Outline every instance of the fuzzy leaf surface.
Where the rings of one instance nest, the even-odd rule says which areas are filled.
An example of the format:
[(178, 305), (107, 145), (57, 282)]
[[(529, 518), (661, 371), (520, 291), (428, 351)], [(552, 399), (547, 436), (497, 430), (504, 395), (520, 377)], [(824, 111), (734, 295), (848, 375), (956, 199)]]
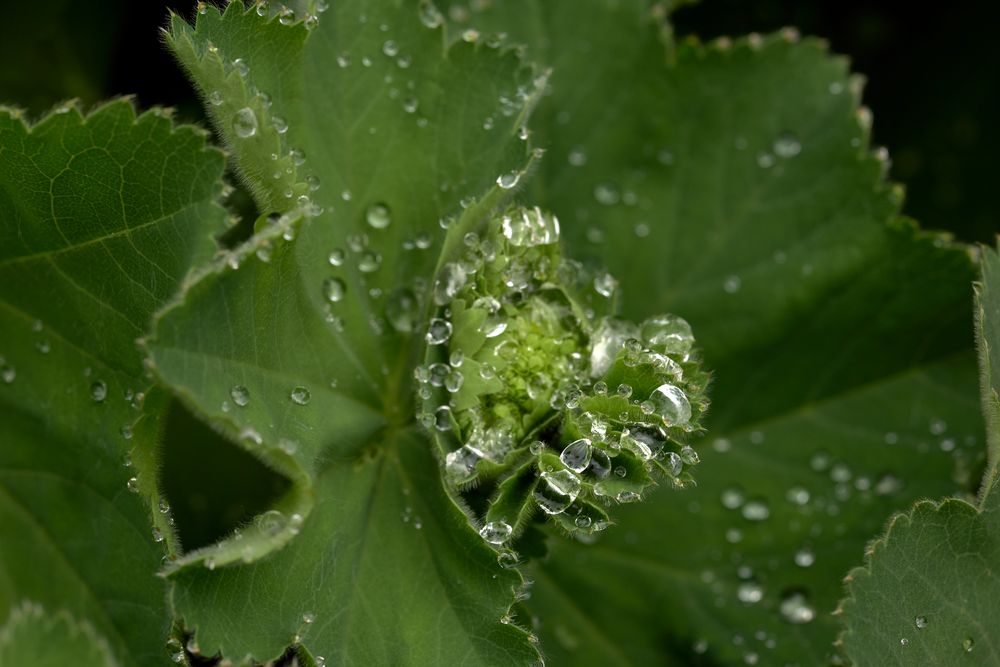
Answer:
[[(130, 477), (140, 476), (133, 485), (154, 503), (153, 470), (136, 470), (155, 440), (155, 433), (129, 440), (124, 436), (140, 415), (141, 394), (149, 384), (134, 340), (146, 332), (152, 313), (171, 297), (192, 265), (207, 261), (215, 250), (212, 235), (221, 231), (225, 212), (214, 203), (221, 189), (223, 158), (219, 151), (205, 148), (203, 130), (176, 126), (160, 112), (135, 113), (128, 101), (108, 102), (85, 118), (74, 106), (63, 107), (29, 128), (15, 113), (0, 110), (0, 367), (0, 618), (23, 600), (33, 600), (51, 611), (89, 620), (121, 665), (153, 665), (168, 660), (163, 644), (169, 625), (162, 581), (156, 577), (164, 550), (154, 542), (148, 505), (125, 487)], [(156, 513), (161, 536), (169, 532), (162, 514)], [(136, 468), (122, 466), (133, 447)], [(158, 414), (146, 405), (150, 421)]]
[(193, 284), (178, 302), (161, 314), (149, 346), (159, 376), (200, 415), (292, 480), (292, 490), (272, 513), (219, 544), (182, 556), (170, 571), (175, 609), (207, 655), (219, 651), (235, 661), (276, 657), (299, 636), (306, 650), (335, 664), (525, 664), (538, 658), (525, 630), (501, 623), (522, 581), (517, 571), (504, 570), (443, 487), (427, 436), (414, 427), (412, 370), (423, 344), (426, 299), (438, 258), (456, 251), (454, 242), (446, 245), (439, 220), (454, 216), (470, 226), (505, 194), (495, 183), (500, 174), (524, 170), (531, 161), (527, 143), (517, 135), (534, 95), (533, 75), (512, 52), (465, 41), (449, 46), (443, 29), (423, 26), (415, 2), (332, 2), (328, 11), (292, 24), (288, 17), (234, 3), (221, 15), (209, 7), (193, 27), (176, 18), (168, 41), (205, 98), (211, 115), (262, 210), (283, 215)]
[(916, 230), (898, 215), (900, 194), (883, 181), (884, 164), (868, 148), (869, 115), (859, 108), (860, 83), (815, 40), (801, 41), (792, 33), (711, 44), (677, 43), (647, 2), (592, 3), (584, 14), (573, 2), (512, 2), (448, 13), (453, 20), (528, 43), (528, 55), (553, 68), (551, 90), (532, 119), (535, 142), (549, 151), (531, 188), (535, 201), (560, 216), (571, 254), (606, 265), (620, 281), (620, 309), (631, 319), (665, 310), (689, 319), (714, 377), (708, 439), (696, 445), (702, 459), (697, 489), (660, 492), (651, 502), (622, 509), (618, 525), (590, 547), (551, 540), (548, 558), (532, 570), (536, 581), (529, 604), (541, 622), (542, 648), (556, 664), (824, 664), (839, 628), (833, 615), (845, 571), (859, 562), (864, 545), (890, 515), (917, 500), (973, 489), (983, 446), (967, 323), (973, 267), (964, 251)]
[[(842, 603), (846, 630), (842, 639), (848, 656), (857, 664), (912, 665), (951, 664), (990, 665), (1000, 663), (1000, 643), (997, 639), (997, 621), (1000, 613), (1000, 496), (997, 491), (996, 452), (991, 450), (991, 463), (984, 478), (980, 502), (975, 504), (951, 498), (939, 504), (923, 501), (907, 514), (895, 517), (885, 536), (871, 546), (865, 567), (855, 569), (848, 578), (848, 596)], [(1000, 403), (997, 398), (998, 376), (995, 356), (1000, 347), (1000, 257), (994, 249), (983, 249), (982, 282), (977, 286), (978, 340), (982, 386), (982, 400), (991, 446), (1000, 436)]]

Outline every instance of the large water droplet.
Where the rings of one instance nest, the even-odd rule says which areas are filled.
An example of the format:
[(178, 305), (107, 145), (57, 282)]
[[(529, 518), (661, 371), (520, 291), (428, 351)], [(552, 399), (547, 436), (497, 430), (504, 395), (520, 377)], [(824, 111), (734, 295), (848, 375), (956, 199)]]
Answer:
[(654, 390), (650, 395), (649, 400), (653, 403), (654, 409), (664, 420), (667, 425), (683, 425), (688, 423), (691, 417), (691, 407), (687, 397), (681, 389), (669, 383), (665, 383)]
[(695, 339), (690, 326), (687, 321), (680, 317), (668, 314), (652, 317), (643, 322), (640, 328), (642, 338), (649, 345), (669, 354), (686, 354), (690, 351)]
[(928, 620), (926, 616), (920, 615), (915, 617), (914, 623), (917, 629), (922, 629), (926, 628), (928, 624)]
[(586, 438), (581, 438), (571, 443), (564, 448), (560, 455), (560, 459), (566, 467), (575, 472), (580, 473), (584, 471), (590, 464), (593, 450), (592, 442)]
[(255, 113), (250, 107), (244, 107), (235, 113), (232, 120), (233, 129), (237, 136), (241, 138), (249, 138), (256, 134), (258, 127), (258, 121)]
[(310, 403), (311, 397), (310, 391), (306, 387), (298, 386), (291, 391), (290, 396), (291, 400), (298, 405), (304, 406)]

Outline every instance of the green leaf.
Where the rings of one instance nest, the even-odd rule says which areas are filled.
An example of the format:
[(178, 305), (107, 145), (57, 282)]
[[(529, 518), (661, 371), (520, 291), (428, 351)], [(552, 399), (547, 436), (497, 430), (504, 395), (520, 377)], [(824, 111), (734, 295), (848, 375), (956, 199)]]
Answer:
[(0, 629), (0, 665), (32, 665), (36, 667), (60, 667), (71, 664), (81, 667), (115, 667), (119, 664), (114, 659), (105, 639), (97, 635), (89, 623), (77, 621), (64, 612), (53, 615), (46, 614), (41, 607), (26, 602), (10, 611), (6, 622)]
[[(0, 615), (25, 598), (90, 621), (121, 664), (155, 664), (167, 658), (162, 646), (169, 625), (162, 582), (155, 577), (164, 551), (154, 542), (149, 505), (125, 488), (127, 480), (151, 504), (158, 504), (146, 450), (154, 444), (156, 432), (131, 435), (141, 410), (155, 423), (158, 408), (142, 400), (149, 383), (134, 341), (147, 330), (151, 314), (176, 291), (191, 265), (207, 260), (215, 249), (211, 234), (221, 231), (224, 212), (215, 202), (221, 189), (222, 154), (204, 146), (204, 131), (174, 126), (161, 109), (136, 116), (129, 101), (114, 101), (97, 109), (85, 118), (75, 106), (62, 106), (30, 128), (12, 111), (0, 110), (0, 353), (0, 591)], [(158, 539), (171, 538), (166, 515), (153, 511)], [(124, 465), (133, 446), (135, 466)]]
[(853, 570), (848, 577), (848, 596), (841, 605), (846, 627), (842, 640), (847, 654), (858, 664), (903, 665), (950, 664), (993, 665), (1000, 661), (1000, 643), (997, 638), (995, 619), (1000, 615), (1000, 583), (995, 574), (1000, 568), (1000, 496), (997, 492), (996, 444), (1000, 435), (997, 389), (1000, 383), (993, 356), (1000, 346), (1000, 257), (995, 250), (983, 248), (982, 283), (977, 286), (977, 333), (982, 379), (982, 398), (992, 459), (985, 476), (978, 505), (952, 498), (939, 504), (923, 501), (907, 514), (895, 517), (884, 536), (868, 549), (866, 566)]
[(892, 513), (920, 499), (973, 489), (982, 445), (967, 324), (973, 268), (965, 252), (898, 219), (900, 192), (883, 182), (885, 155), (868, 152), (869, 113), (859, 108), (860, 82), (816, 40), (799, 41), (793, 32), (704, 45), (672, 41), (661, 10), (642, 2), (593, 3), (585, 14), (569, 1), (495, 3), (448, 15), (530, 44), (529, 55), (552, 67), (551, 92), (534, 116), (535, 140), (548, 151), (530, 191), (536, 202), (561, 216), (572, 253), (606, 265), (619, 280), (622, 312), (632, 319), (665, 310), (689, 319), (714, 376), (708, 440), (696, 445), (702, 457), (697, 489), (661, 493), (649, 503), (624, 508), (616, 527), (589, 546), (550, 541), (550, 556), (533, 570), (536, 581), (529, 604), (540, 621), (543, 649), (555, 661), (570, 664), (720, 663), (821, 664), (830, 656), (838, 626), (833, 616), (844, 572), (860, 560), (863, 545)]
[(462, 233), (445, 243), (441, 220), (471, 232), (508, 193), (496, 183), (499, 175), (524, 172), (533, 158), (519, 132), (537, 92), (533, 75), (513, 52), (471, 40), (448, 46), (442, 27), (425, 27), (414, 4), (390, 2), (338, 2), (323, 13), (297, 15), (232, 2), (223, 14), (207, 6), (194, 28), (175, 18), (167, 41), (190, 73), (262, 212), (275, 214), (248, 243), (203, 272), (159, 318), (147, 343), (157, 375), (198, 414), (292, 481), (291, 491), (271, 510), (217, 545), (181, 555), (168, 569), (175, 612), (194, 633), (202, 652), (245, 661), (277, 657), (298, 638), (310, 653), (337, 664), (524, 664), (539, 657), (525, 630), (503, 623), (522, 581), (517, 571), (503, 569), (443, 487), (430, 443), (414, 426), (413, 370), (422, 349), (429, 286), (437, 265), (462, 251)]

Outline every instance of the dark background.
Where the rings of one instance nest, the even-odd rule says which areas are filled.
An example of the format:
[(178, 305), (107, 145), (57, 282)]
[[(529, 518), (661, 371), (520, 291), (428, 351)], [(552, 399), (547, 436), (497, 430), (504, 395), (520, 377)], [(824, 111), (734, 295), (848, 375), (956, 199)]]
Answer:
[[(852, 57), (853, 70), (869, 77), (864, 100), (875, 111), (874, 141), (888, 148), (893, 159), (892, 178), (907, 185), (906, 213), (919, 220), (924, 227), (951, 230), (962, 240), (991, 242), (1000, 228), (1000, 217), (989, 203), (995, 172), (993, 165), (1000, 151), (1000, 53), (995, 32), (1000, 21), (1000, 3), (956, 1), (921, 10), (915, 3), (838, 0), (703, 0), (701, 4), (680, 8), (673, 18), (678, 34), (696, 34), (704, 38), (770, 31), (788, 25), (828, 40), (834, 52)], [(166, 22), (168, 7), (189, 18), (194, 10), (195, 0), (0, 0), (0, 102), (17, 104), (36, 114), (62, 99), (76, 97), (88, 105), (114, 95), (135, 94), (141, 107), (159, 105), (178, 107), (179, 118), (198, 121), (203, 116), (187, 82), (163, 46), (159, 30)]]
[[(696, 34), (704, 38), (770, 31), (789, 25), (828, 40), (834, 52), (851, 56), (854, 70), (869, 77), (864, 99), (874, 112), (874, 141), (888, 148), (893, 159), (892, 178), (907, 185), (905, 211), (927, 228), (950, 230), (961, 240), (992, 242), (1000, 228), (1000, 217), (990, 202), (1000, 148), (1000, 51), (995, 34), (1000, 17), (1000, 3), (953, 2), (920, 12), (912, 2), (853, 2), (849, 0), (705, 0), (677, 11), (673, 20), (678, 35)], [(21, 106), (35, 117), (60, 100), (77, 97), (87, 107), (114, 95), (134, 94), (141, 109), (156, 105), (175, 107), (181, 121), (202, 121), (204, 116), (189, 84), (164, 47), (159, 29), (166, 24), (168, 7), (189, 18), (194, 12), (195, 0), (0, 0), (0, 102)], [(287, 481), (211, 431), (177, 404), (172, 409), (166, 430), (162, 478), (186, 547), (208, 544), (263, 509), (287, 488)], [(253, 211), (245, 197), (242, 205)]]

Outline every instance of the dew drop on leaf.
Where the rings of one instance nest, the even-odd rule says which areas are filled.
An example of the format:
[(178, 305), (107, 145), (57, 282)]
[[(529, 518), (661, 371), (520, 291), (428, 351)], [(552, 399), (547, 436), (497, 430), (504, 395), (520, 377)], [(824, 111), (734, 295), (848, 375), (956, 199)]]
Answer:
[(811, 567), (815, 561), (815, 555), (813, 551), (807, 547), (804, 547), (794, 554), (794, 561), (797, 566), (804, 568)]
[(593, 283), (595, 291), (603, 297), (610, 298), (614, 293), (617, 287), (617, 281), (610, 273), (603, 273), (596, 276)]
[(739, 509), (743, 504), (745, 499), (743, 493), (739, 488), (731, 487), (724, 490), (721, 495), (721, 504), (728, 509)]
[(673, 384), (666, 383), (654, 389), (649, 398), (652, 403), (657, 414), (663, 417), (664, 421), (670, 425), (687, 424), (691, 417), (691, 407), (687, 397), (682, 390)]
[(235, 113), (232, 120), (233, 129), (237, 136), (241, 138), (249, 138), (257, 134), (258, 122), (255, 112), (250, 107), (244, 107)]
[(327, 301), (334, 303), (341, 301), (344, 297), (346, 293), (346, 287), (344, 283), (341, 279), (333, 277), (329, 277), (323, 280), (322, 288), (323, 294)]
[(754, 604), (763, 600), (763, 588), (757, 582), (745, 582), (740, 585), (737, 590), (737, 596), (740, 601), (749, 604)]
[(304, 406), (309, 404), (311, 400), (311, 394), (309, 390), (302, 386), (297, 386), (291, 391), (290, 396), (291, 400), (298, 405)]
[(814, 608), (810, 605), (806, 596), (802, 591), (796, 590), (792, 590), (787, 592), (782, 598), (780, 603), (779, 610), (783, 619), (792, 624), (805, 624), (810, 622), (814, 619), (816, 614)]
[(230, 397), (237, 406), (242, 407), (247, 406), (250, 400), (250, 394), (248, 389), (242, 385), (235, 385), (230, 390)]
[(507, 542), (510, 538), (512, 534), (512, 527), (507, 523), (503, 521), (488, 522), (479, 531), (480, 536), (487, 542), (494, 545), (501, 545)]
[(358, 269), (364, 273), (372, 273), (378, 270), (381, 265), (382, 258), (378, 253), (367, 251), (358, 259)]
[(789, 133), (783, 133), (774, 141), (773, 148), (775, 155), (784, 158), (788, 158), (793, 157), (799, 154), (801, 150), (801, 144), (793, 134)]
[(102, 381), (94, 381), (90, 387), (90, 395), (92, 400), (99, 403), (104, 401), (107, 396), (107, 385)]
[(590, 464), (593, 450), (592, 442), (586, 438), (581, 438), (571, 443), (564, 448), (560, 455), (560, 459), (566, 467), (575, 472), (580, 473), (584, 471)]
[(503, 189), (511, 189), (517, 186), (520, 179), (520, 172), (514, 171), (508, 173), (502, 174), (497, 178), (496, 182), (499, 187)]
[(922, 629), (926, 628), (928, 624), (928, 620), (926, 616), (920, 615), (915, 617), (914, 622), (917, 629)]
[(764, 521), (770, 517), (770, 509), (765, 501), (758, 499), (753, 499), (744, 504), (741, 511), (744, 518), (750, 521)]
[(389, 207), (383, 203), (374, 203), (367, 208), (366, 215), (366, 220), (369, 226), (375, 229), (386, 229), (391, 223), (391, 216)]
[(426, 336), (426, 340), (429, 345), (439, 345), (447, 342), (451, 336), (452, 332), (452, 324), (448, 321), (441, 318), (433, 318), (430, 322)]
[(287, 519), (283, 513), (277, 510), (270, 510), (257, 516), (255, 523), (262, 533), (268, 536), (274, 536), (280, 533), (285, 527), (287, 523)]
[(241, 58), (236, 58), (232, 64), (237, 73), (242, 77), (246, 77), (249, 73), (249, 67), (245, 60)]

